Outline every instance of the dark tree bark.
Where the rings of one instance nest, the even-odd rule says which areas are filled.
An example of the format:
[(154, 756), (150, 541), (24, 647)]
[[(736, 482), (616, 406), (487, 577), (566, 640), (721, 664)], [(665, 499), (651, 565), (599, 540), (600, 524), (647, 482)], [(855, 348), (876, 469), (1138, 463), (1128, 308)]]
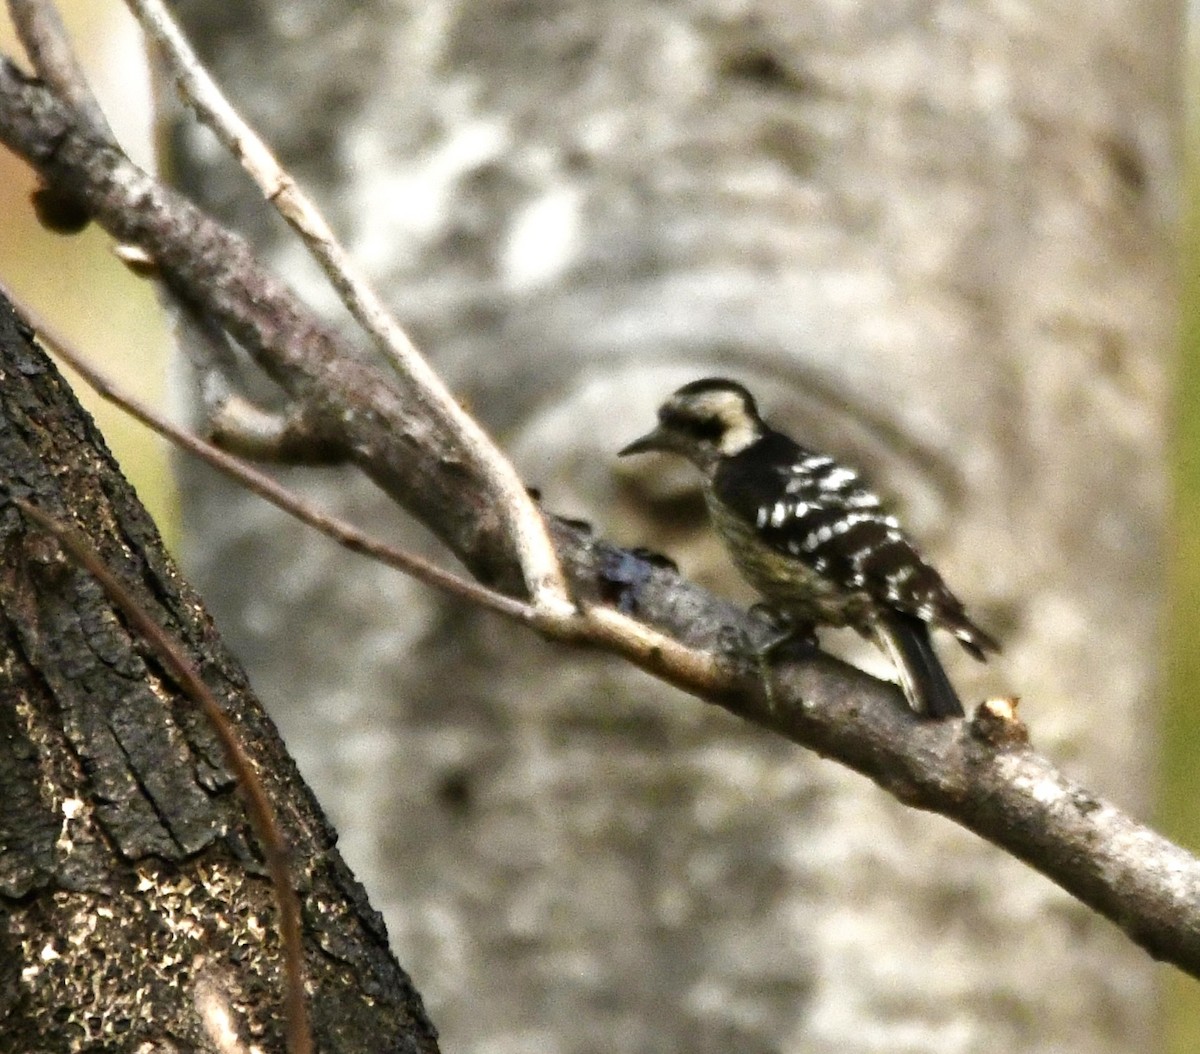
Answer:
[(206, 1008), (225, 1002), (243, 1039), (279, 1051), (283, 982), (274, 895), (213, 729), (128, 628), (94, 579), (67, 559), (52, 538), (24, 519), (11, 499), (22, 499), (84, 532), (97, 552), (180, 643), (227, 711), (265, 784), (292, 850), (292, 870), (303, 908), (304, 942), (315, 1031), (321, 1051), (433, 1052), (438, 1045), (419, 996), (390, 953), (382, 920), (335, 848), (335, 837), (200, 601), (183, 579), (87, 415), (6, 301), (0, 307), (0, 693), (0, 1051), (211, 1050), (200, 1019)]

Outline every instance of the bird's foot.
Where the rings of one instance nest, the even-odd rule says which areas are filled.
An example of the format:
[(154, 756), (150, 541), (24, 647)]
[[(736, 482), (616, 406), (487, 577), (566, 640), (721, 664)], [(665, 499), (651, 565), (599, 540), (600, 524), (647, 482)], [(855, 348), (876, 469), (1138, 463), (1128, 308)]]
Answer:
[(805, 657), (819, 646), (813, 624), (792, 621), (766, 604), (755, 604), (750, 613), (758, 624), (750, 631), (729, 627), (722, 631), (718, 648), (722, 663), (733, 673), (740, 676), (757, 676), (762, 682), (770, 704), (774, 707), (772, 668), (776, 661)]
[(765, 623), (764, 632), (753, 647), (761, 663), (779, 657), (785, 657), (788, 652), (797, 654), (806, 653), (819, 647), (814, 625), (810, 622), (796, 621), (767, 604), (757, 603), (750, 610), (750, 614)]

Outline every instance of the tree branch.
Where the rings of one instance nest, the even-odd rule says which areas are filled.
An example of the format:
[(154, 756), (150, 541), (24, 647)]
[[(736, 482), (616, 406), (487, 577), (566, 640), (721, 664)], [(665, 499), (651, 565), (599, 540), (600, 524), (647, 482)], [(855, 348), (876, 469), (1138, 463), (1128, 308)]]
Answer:
[(96, 137), (115, 143), (115, 137), (72, 47), (64, 25), (54, 4), (45, 0), (8, 0), (8, 7), (17, 35), (37, 74), (63, 102), (73, 109)]
[(262, 139), (243, 121), (201, 64), (165, 6), (157, 0), (126, 0), (127, 5), (168, 64), (183, 99), (240, 162), (267, 198), (298, 234), (323, 270), (343, 302), (410, 389), (409, 400), (423, 403), (451, 429), (480, 472), (486, 475), (522, 565), (526, 586), (535, 604), (566, 614), (572, 609), (564, 580), (539, 510), (530, 498), (510, 462), (502, 456), (475, 420), (463, 410), (342, 247), (315, 204), (280, 165)]
[[(618, 549), (575, 524), (555, 520), (552, 533), (575, 597), (589, 605), (589, 630), (609, 648), (663, 679), (862, 773), (909, 805), (942, 814), (1025, 861), (1116, 924), (1149, 953), (1200, 977), (1200, 862), (1063, 775), (1026, 745), (1023, 727), (1002, 704), (985, 704), (970, 721), (924, 722), (906, 708), (896, 689), (816, 651), (774, 669), (772, 691), (765, 691), (756, 664), (740, 661), (728, 641), (754, 637), (757, 624), (745, 614), (639, 555)], [(514, 552), (487, 476), (475, 470), (442, 419), (427, 407), (407, 401), (391, 377), (374, 369), (310, 313), (282, 283), (262, 271), (246, 244), (139, 170), (118, 152), (90, 138), (50, 92), (0, 65), (0, 138), (35, 166), (45, 180), (79, 195), (113, 236), (143, 247), (171, 287), (224, 325), (295, 399), (322, 412), (356, 464), (443, 540), (486, 584), (511, 591), (520, 585)]]
[(154, 261), (161, 280), (188, 303), (201, 306), (247, 349), (261, 368), (297, 402), (308, 406), (330, 436), (340, 437), (348, 457), (392, 497), (428, 525), (456, 553), (469, 555), (474, 572), (510, 593), (523, 586), (522, 565), (502, 514), (504, 494), (461, 440), (454, 423), (437, 406), (400, 387), (397, 376), (365, 361), (360, 351), (309, 312), (289, 288), (259, 266), (248, 244), (135, 166), (119, 149), (91, 137), (51, 92), (6, 62), (0, 62), (0, 83), (7, 145), (31, 162), (47, 182), (71, 192), (90, 207), (97, 222), (122, 242), (136, 246)]
[(368, 536), (349, 523), (323, 513), (239, 457), (169, 422), (159, 411), (126, 392), (74, 350), (68, 341), (45, 319), (24, 304), (19, 303), (0, 283), (0, 294), (12, 302), (54, 354), (82, 378), (98, 394), (182, 450), (197, 457), (278, 508), (329, 537), (343, 547), (366, 556), (459, 598), (533, 626), (538, 622), (538, 608), (452, 574), (422, 558)]

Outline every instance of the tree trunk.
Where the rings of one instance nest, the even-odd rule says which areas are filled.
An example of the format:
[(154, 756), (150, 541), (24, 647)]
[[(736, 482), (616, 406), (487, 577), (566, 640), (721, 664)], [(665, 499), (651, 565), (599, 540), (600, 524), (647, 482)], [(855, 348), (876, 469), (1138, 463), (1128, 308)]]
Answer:
[(224, 1006), (244, 1043), (281, 1051), (283, 986), (274, 894), (216, 735), (197, 707), (180, 693), (88, 572), (73, 567), (50, 536), (21, 516), (11, 499), (20, 498), (86, 533), (95, 550), (182, 646), (224, 706), (263, 779), (286, 834), (301, 902), (311, 1010), (320, 1051), (433, 1052), (438, 1046), (416, 991), (389, 951), (383, 923), (334, 847), (335, 837), (202, 606), (163, 549), (161, 539), (71, 392), (4, 300), (0, 304), (0, 530), (4, 575), (0, 588), (0, 724), (0, 1052), (216, 1050), (202, 1019)]
[[(813, 4), (454, 2), (232, 6), (195, 0), (178, 6), (219, 77), (330, 215), (425, 349), (559, 512), (590, 517), (622, 540), (667, 551), (698, 577), (739, 590), (683, 477), (615, 466), (612, 452), (649, 426), (655, 404), (681, 381), (719, 372), (747, 382), (774, 419), (810, 444), (860, 464), (901, 502), (906, 520), (1006, 653), (985, 671), (946, 655), (965, 697), (1018, 693), (1037, 744), (1136, 813), (1149, 810), (1164, 517), (1164, 364), (1172, 341), (1182, 5), (1162, 0), (1079, 13), (1067, 4), (1026, 9)], [(1110, 928), (1036, 875), (940, 820), (908, 811), (849, 775), (614, 666), (545, 645), (344, 555), (188, 467), (188, 562), (272, 706), (453, 1048), (584, 1052), (610, 1042), (632, 1051), (1123, 1051), (1153, 1037), (1152, 965)], [(298, 282), (320, 289), (255, 194), (180, 123), (171, 160), (190, 191), (258, 235)], [(381, 532), (414, 535), (360, 479), (301, 471), (293, 480)]]

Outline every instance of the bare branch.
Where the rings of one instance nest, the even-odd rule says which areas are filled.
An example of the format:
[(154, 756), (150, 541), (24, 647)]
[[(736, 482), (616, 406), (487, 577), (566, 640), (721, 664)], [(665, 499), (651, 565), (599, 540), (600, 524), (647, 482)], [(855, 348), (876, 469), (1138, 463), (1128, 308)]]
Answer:
[(160, 0), (127, 0), (127, 4), (168, 64), (182, 97), (238, 160), (273, 205), (300, 236), (347, 307), (401, 377), (415, 389), (415, 397), (435, 410), (488, 479), (519, 555), (527, 587), (534, 604), (565, 615), (573, 607), (541, 513), (529, 497), (513, 466), (442, 382), (345, 251), (316, 206), (277, 161), (267, 146), (233, 108), (192, 50), (182, 32)]
[(82, 198), (98, 222), (120, 241), (140, 246), (157, 262), (159, 275), (174, 293), (218, 321), (298, 404), (306, 406), (328, 436), (339, 438), (349, 458), (396, 501), (428, 525), (483, 580), (512, 593), (523, 587), (521, 565), (503, 517), (496, 512), (504, 498), (437, 407), (403, 390), (394, 374), (364, 361), (358, 349), (316, 318), (287, 286), (261, 267), (246, 241), (221, 227), (180, 195), (159, 184), (114, 147), (91, 138), (70, 113), (46, 88), (22, 76), (12, 64), (0, 61), (0, 138), (34, 165), (44, 179)]
[(109, 569), (84, 536), (22, 499), (12, 498), (23, 513), (56, 538), (73, 559), (94, 576), (114, 604), (130, 620), (140, 638), (147, 642), (187, 696), (200, 707), (215, 731), (247, 805), (247, 813), (260, 843), (277, 902), (285, 968), (285, 1010), (289, 1054), (312, 1054), (313, 1048), (307, 1003), (300, 906), (290, 873), (288, 849), (269, 796), (234, 726), (181, 647), (162, 628), (131, 591)]
[[(348, 523), (324, 513), (238, 457), (172, 424), (161, 413), (123, 390), (82, 356), (43, 318), (21, 303), (19, 308), (44, 342), (96, 392), (181, 448), (197, 456), (300, 521), (310, 525), (344, 547), (374, 559), (459, 598), (504, 615), (561, 641), (592, 644), (622, 655), (631, 662), (681, 686), (710, 691), (717, 687), (718, 670), (713, 658), (608, 607), (592, 605), (578, 614), (561, 615), (543, 610), (454, 575), (416, 555), (381, 542)], [(0, 291), (16, 304), (20, 303), (0, 285)]]
[(78, 113), (93, 135), (115, 144), (116, 139), (82, 69), (57, 9), (51, 0), (8, 0), (8, 6), (13, 25), (35, 71), (57, 96)]
[(208, 435), (218, 447), (243, 458), (263, 462), (310, 465), (343, 463), (346, 455), (334, 444), (327, 443), (314, 429), (301, 406), (286, 414), (268, 411), (238, 394), (230, 394), (213, 406), (208, 419)]
[(370, 537), (352, 525), (320, 511), (242, 459), (174, 425), (152, 407), (128, 393), (74, 351), (70, 343), (45, 320), (0, 285), (0, 293), (16, 305), (44, 343), (101, 396), (182, 449), (193, 454), (253, 492), (352, 551), (361, 553), (459, 598), (531, 625), (538, 625), (538, 611), (533, 606), (447, 572), (420, 557)]

